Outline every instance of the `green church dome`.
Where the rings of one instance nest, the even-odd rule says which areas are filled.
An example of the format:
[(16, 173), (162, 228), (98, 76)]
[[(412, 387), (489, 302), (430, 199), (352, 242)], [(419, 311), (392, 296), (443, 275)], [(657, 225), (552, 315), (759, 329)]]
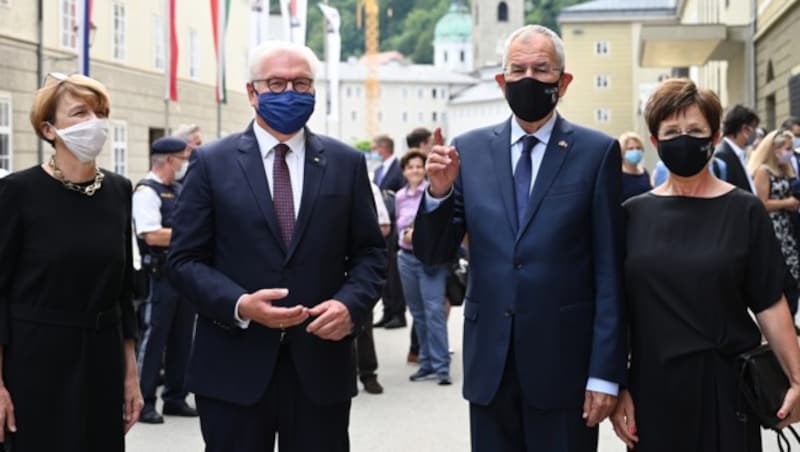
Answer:
[(454, 0), (451, 5), (448, 12), (438, 21), (435, 28), (434, 41), (454, 41), (459, 42), (470, 41), (472, 38), (472, 18), (468, 8), (462, 1)]

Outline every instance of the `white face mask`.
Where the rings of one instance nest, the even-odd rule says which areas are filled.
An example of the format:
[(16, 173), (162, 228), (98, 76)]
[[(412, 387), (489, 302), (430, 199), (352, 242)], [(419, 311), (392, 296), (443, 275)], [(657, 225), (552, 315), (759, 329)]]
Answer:
[(180, 168), (175, 174), (175, 178), (176, 180), (180, 180), (184, 178), (188, 169), (189, 163), (188, 161), (183, 161)]
[(95, 118), (78, 123), (63, 129), (57, 129), (52, 124), (48, 123), (54, 130), (64, 143), (68, 150), (72, 152), (81, 162), (90, 162), (96, 159), (102, 150), (108, 134), (109, 126), (107, 119)]

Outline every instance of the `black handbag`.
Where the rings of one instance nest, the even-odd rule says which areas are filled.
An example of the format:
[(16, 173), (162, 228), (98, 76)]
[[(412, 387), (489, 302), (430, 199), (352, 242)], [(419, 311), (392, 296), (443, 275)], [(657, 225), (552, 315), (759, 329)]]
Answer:
[[(739, 398), (737, 409), (737, 415), (742, 422), (746, 422), (749, 408), (749, 414), (754, 415), (762, 427), (776, 431), (779, 450), (791, 450), (790, 443), (784, 432), (777, 427), (781, 420), (776, 415), (782, 404), (790, 385), (786, 376), (770, 346), (765, 344), (740, 355)], [(800, 444), (800, 436), (791, 425), (788, 429)], [(784, 443), (787, 448), (783, 447)]]

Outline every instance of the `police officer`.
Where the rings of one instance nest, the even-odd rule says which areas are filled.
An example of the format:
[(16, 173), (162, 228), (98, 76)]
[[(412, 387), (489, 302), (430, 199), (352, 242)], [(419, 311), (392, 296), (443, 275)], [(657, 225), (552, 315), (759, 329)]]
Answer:
[(166, 137), (156, 140), (152, 145), (151, 170), (144, 179), (137, 183), (133, 196), (133, 219), (143, 267), (150, 278), (150, 294), (146, 303), (142, 306), (144, 331), (138, 350), (138, 361), (141, 389), (145, 402), (139, 422), (159, 424), (164, 422), (163, 416), (155, 410), (156, 390), (163, 357), (165, 373), (165, 385), (162, 395), (164, 402), (163, 413), (167, 415), (197, 416), (196, 410), (188, 405), (185, 400), (187, 393), (184, 389), (184, 377), (192, 342), (194, 311), (186, 300), (181, 299), (164, 274), (166, 258), (172, 233), (171, 219), (181, 187), (177, 181), (186, 174), (190, 149), (185, 141), (175, 137)]

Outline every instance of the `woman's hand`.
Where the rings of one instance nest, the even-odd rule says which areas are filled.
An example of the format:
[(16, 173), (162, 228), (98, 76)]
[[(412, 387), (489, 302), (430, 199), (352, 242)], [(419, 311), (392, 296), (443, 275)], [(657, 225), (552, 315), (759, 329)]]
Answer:
[(14, 406), (10, 394), (4, 385), (0, 382), (0, 442), (5, 442), (5, 431), (16, 432), (16, 424), (14, 412)]
[(144, 405), (143, 397), (141, 393), (138, 376), (134, 369), (134, 372), (128, 372), (125, 378), (124, 385), (124, 404), (123, 409), (124, 431), (126, 434), (137, 421)]
[(633, 449), (639, 440), (636, 427), (634, 403), (629, 391), (623, 388), (619, 395), (619, 399), (615, 410), (610, 418), (612, 423), (615, 434), (624, 442), (629, 449)]
[(796, 385), (792, 385), (787, 392), (784, 398), (783, 404), (776, 415), (778, 418), (783, 420), (778, 425), (779, 428), (787, 427), (786, 426), (800, 421), (800, 386)]

